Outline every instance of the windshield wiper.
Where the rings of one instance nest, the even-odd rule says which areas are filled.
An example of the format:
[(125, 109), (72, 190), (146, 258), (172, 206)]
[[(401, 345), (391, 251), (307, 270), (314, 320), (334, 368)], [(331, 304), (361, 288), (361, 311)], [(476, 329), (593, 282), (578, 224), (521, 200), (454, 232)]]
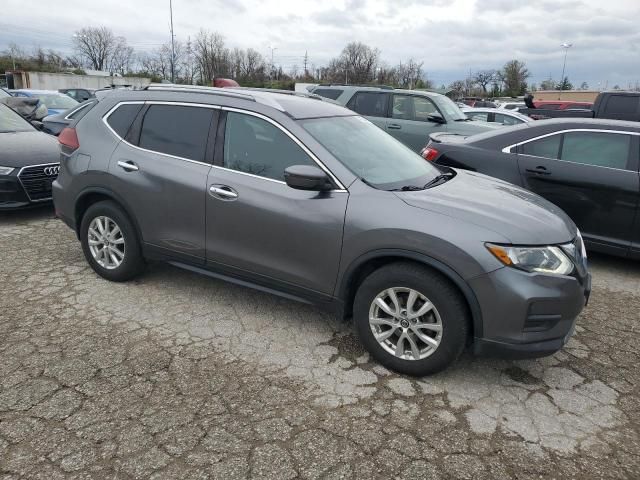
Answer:
[(400, 187), (402, 188), (391, 189), (387, 191), (420, 191), (424, 189), (425, 188), (417, 186), (411, 185), (407, 185), (405, 186)]
[(423, 188), (426, 189), (439, 185), (453, 178), (454, 174), (455, 173), (447, 172), (449, 173), (444, 173), (439, 175), (435, 177), (430, 181), (426, 184), (425, 184)]
[(462, 119), (462, 118), (454, 120), (457, 122), (470, 121), (472, 120), (468, 118), (466, 118)]

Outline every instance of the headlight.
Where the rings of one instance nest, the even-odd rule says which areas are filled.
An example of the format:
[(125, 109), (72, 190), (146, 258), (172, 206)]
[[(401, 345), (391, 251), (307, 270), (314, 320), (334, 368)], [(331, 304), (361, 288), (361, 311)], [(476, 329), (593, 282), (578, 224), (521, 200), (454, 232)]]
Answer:
[(571, 273), (574, 267), (573, 263), (560, 247), (554, 246), (532, 247), (522, 247), (498, 245), (487, 243), (486, 247), (499, 261), (505, 265), (521, 269), (530, 272), (537, 272), (564, 275)]
[(12, 167), (6, 167), (0, 166), (0, 175), (8, 175), (15, 169)]

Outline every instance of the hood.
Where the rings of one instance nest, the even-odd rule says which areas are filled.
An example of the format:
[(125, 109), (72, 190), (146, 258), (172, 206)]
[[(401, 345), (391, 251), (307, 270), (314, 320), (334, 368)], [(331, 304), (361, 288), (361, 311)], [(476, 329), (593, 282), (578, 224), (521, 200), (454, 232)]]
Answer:
[(34, 131), (10, 133), (0, 133), (0, 161), (0, 165), (11, 167), (21, 167), (29, 165), (34, 165), (50, 163), (58, 163), (60, 160), (60, 152), (56, 138), (35, 130)]
[(486, 238), (485, 241), (501, 242), (501, 238), (507, 238), (511, 243), (521, 245), (542, 245), (566, 243), (574, 239), (576, 234), (576, 227), (566, 214), (559, 208), (537, 195), (506, 182), (477, 173), (463, 170), (456, 170), (457, 174), (454, 178), (441, 185), (426, 190), (413, 192), (398, 192), (397, 196), (410, 206), (432, 211), (468, 222), (496, 232), (496, 239)]

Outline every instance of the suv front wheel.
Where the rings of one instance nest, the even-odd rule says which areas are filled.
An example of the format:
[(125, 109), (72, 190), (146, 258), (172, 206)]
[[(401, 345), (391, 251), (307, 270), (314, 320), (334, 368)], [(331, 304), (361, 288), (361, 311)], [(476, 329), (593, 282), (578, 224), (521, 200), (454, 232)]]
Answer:
[(439, 274), (419, 265), (410, 263), (394, 263), (381, 268), (366, 277), (358, 289), (354, 303), (354, 318), (356, 331), (363, 344), (378, 362), (400, 373), (416, 376), (428, 375), (443, 370), (457, 359), (465, 347), (469, 329), (469, 315), (465, 301), (454, 286)]
[(145, 264), (135, 229), (125, 212), (116, 203), (109, 201), (103, 201), (91, 205), (82, 218), (80, 235), (83, 251), (86, 259), (96, 273), (109, 280), (119, 282), (128, 280), (140, 274), (143, 270)]

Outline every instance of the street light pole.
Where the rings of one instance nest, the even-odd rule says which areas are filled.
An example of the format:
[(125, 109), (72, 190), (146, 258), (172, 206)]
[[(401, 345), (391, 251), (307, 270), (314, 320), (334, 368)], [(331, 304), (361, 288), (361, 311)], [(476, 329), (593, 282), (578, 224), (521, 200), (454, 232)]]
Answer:
[(560, 84), (560, 89), (559, 93), (558, 100), (560, 100), (561, 95), (564, 85), (565, 74), (566, 62), (568, 50), (572, 47), (572, 43), (564, 43), (560, 46), (565, 50), (563, 66), (561, 79)]
[(271, 51), (271, 59), (270, 78), (270, 88), (273, 88), (273, 79), (274, 59), (274, 51), (277, 50), (277, 47), (269, 47)]

